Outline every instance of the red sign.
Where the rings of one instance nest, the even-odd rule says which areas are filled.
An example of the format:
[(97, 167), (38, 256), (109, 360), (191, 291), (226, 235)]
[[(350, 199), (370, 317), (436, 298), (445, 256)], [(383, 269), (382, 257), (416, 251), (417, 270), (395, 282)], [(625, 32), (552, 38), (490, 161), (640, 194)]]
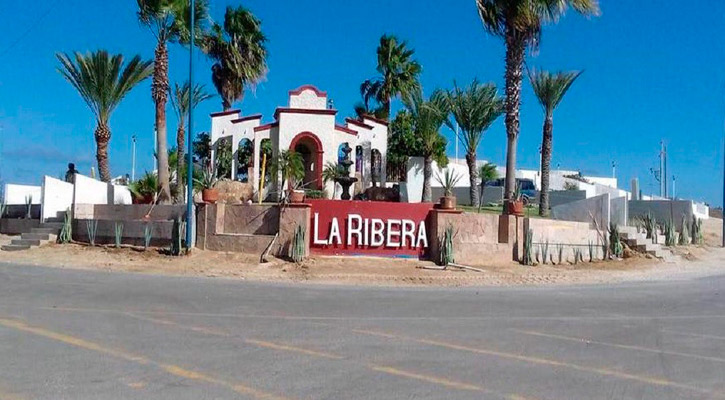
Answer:
[(433, 207), (432, 203), (402, 203), (357, 201), (309, 200), (311, 207), (311, 236), (310, 241), (311, 253), (323, 255), (357, 255), (399, 257), (419, 257), (424, 255), (429, 243), (427, 232), (427, 217)]

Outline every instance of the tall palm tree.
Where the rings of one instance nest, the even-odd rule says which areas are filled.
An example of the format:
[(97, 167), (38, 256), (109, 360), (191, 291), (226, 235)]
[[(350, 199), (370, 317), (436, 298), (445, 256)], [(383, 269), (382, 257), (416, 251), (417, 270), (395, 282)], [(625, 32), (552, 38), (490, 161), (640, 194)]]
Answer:
[(498, 173), (496, 165), (487, 161), (485, 164), (481, 165), (478, 172), (480, 180), (480, 195), (478, 205), (478, 210), (479, 214), (483, 203), (483, 199), (484, 191), (487, 182), (492, 181), (498, 179)]
[(94, 134), (97, 148), (96, 155), (101, 181), (108, 182), (111, 178), (108, 157), (108, 146), (111, 136), (109, 122), (112, 113), (126, 95), (138, 84), (152, 74), (152, 61), (142, 61), (140, 56), (136, 56), (124, 65), (124, 59), (122, 55), (110, 55), (106, 50), (100, 50), (92, 53), (82, 54), (76, 51), (73, 56), (62, 53), (55, 54), (60, 63), (58, 70), (71, 85), (76, 89), (92, 111), (96, 118), (97, 125)]
[[(470, 180), (470, 192), (471, 206), (479, 204), (477, 161), (477, 151), (485, 132), (491, 125), (503, 112), (504, 99), (498, 95), (495, 84), (480, 84), (476, 79), (466, 88), (461, 88), (456, 85), (445, 94), (451, 111), (460, 129), (458, 137), (466, 152), (466, 158)], [(452, 126), (449, 121), (447, 125)]]
[[(157, 166), (160, 189), (159, 201), (165, 203), (171, 200), (169, 165), (167, 151), (167, 140), (166, 107), (169, 89), (168, 66), (168, 55), (167, 42), (174, 42), (188, 43), (190, 37), (191, 9), (189, 0), (137, 0), (139, 21), (148, 27), (154, 35), (156, 40), (152, 89), (152, 98), (155, 104), (155, 124), (157, 139)], [(195, 29), (201, 29), (207, 16), (207, 0), (195, 0)]]
[(377, 51), (377, 71), (381, 76), (366, 81), (361, 84), (360, 91), (365, 105), (369, 104), (371, 100), (375, 100), (380, 106), (381, 112), (378, 114), (386, 120), (390, 118), (391, 110), (391, 102), (393, 98), (400, 97), (404, 100), (420, 89), (419, 78), (422, 67), (417, 61), (412, 59), (414, 50), (408, 48), (405, 41), (401, 42), (393, 35), (382, 35)]
[(536, 48), (540, 40), (543, 24), (549, 22), (557, 22), (559, 18), (563, 16), (569, 7), (584, 15), (599, 15), (598, 0), (476, 0), (478, 11), (484, 27), (489, 34), (500, 37), (504, 40), (506, 48), (505, 64), (506, 110), (506, 124), (508, 144), (507, 151), (505, 191), (505, 198), (508, 202), (512, 199), (516, 184), (515, 175), (517, 142), (519, 134), (519, 114), (525, 54), (527, 47)]
[(539, 212), (540, 216), (547, 216), (549, 213), (549, 197), (550, 167), (552, 154), (553, 134), (553, 115), (554, 111), (576, 79), (580, 76), (582, 72), (560, 72), (552, 73), (545, 71), (534, 71), (529, 71), (529, 77), (534, 91), (544, 111), (545, 115), (543, 126), (543, 130), (541, 150), (541, 186)]
[(432, 168), (432, 162), (439, 148), (445, 147), (446, 138), (440, 134), (440, 129), (444, 124), (450, 111), (446, 93), (441, 90), (436, 90), (428, 100), (424, 100), (420, 91), (413, 92), (409, 99), (406, 101), (406, 105), (413, 118), (413, 129), (415, 133), (421, 140), (421, 153), (424, 160), (422, 202), (428, 202), (432, 201), (431, 179), (433, 171)]
[[(185, 133), (185, 121), (187, 117), (188, 119), (190, 99), (192, 103), (192, 108), (214, 96), (206, 92), (203, 84), (195, 84), (192, 90), (189, 82), (187, 81), (180, 85), (176, 82), (173, 89), (169, 88), (169, 94), (173, 108), (178, 118), (176, 141), (177, 141), (176, 160), (176, 166), (177, 187), (182, 187), (184, 183), (180, 181), (184, 175), (185, 160), (184, 155)], [(184, 202), (184, 194), (182, 190), (177, 190), (176, 195), (176, 203)]]
[(248, 10), (241, 6), (234, 8), (230, 6), (226, 9), (223, 27), (215, 23), (212, 27), (211, 32), (203, 37), (202, 44), (203, 51), (216, 62), (212, 66), (212, 81), (221, 97), (224, 110), (230, 109), (235, 101), (243, 99), (245, 87), (255, 85), (263, 79), (267, 71), (266, 59), (267, 55), (266, 45), (267, 39), (261, 30), (261, 22)]

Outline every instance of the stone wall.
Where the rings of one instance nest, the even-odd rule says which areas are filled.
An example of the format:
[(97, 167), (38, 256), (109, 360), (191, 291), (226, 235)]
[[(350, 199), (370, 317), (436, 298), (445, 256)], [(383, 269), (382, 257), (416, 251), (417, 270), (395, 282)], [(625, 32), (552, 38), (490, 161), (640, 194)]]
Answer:
[(430, 245), (429, 250), (429, 259), (436, 262), (440, 260), (441, 243), (448, 227), (453, 227), (453, 238), (454, 258), (457, 263), (472, 266), (481, 266), (511, 262), (518, 259), (518, 230), (517, 225), (519, 218), (492, 214), (484, 214), (453, 212), (435, 210), (429, 215), (428, 232)]
[(223, 233), (244, 234), (271, 235), (276, 234), (279, 228), (280, 211), (279, 207), (266, 205), (249, 204), (235, 205), (219, 205), (218, 207), (223, 209), (224, 216), (223, 221)]
[[(197, 207), (197, 216), (196, 246), (203, 250), (237, 252), (261, 255), (274, 239), (274, 235), (279, 228), (279, 224), (266, 226), (256, 221), (263, 221), (265, 215), (275, 215), (273, 209), (277, 209), (277, 205), (263, 205), (259, 206), (241, 205), (207, 204), (202, 204)], [(255, 221), (249, 229), (246, 229), (244, 225), (236, 221), (237, 217), (243, 221)], [(245, 233), (244, 230), (252, 231), (262, 229), (270, 234), (263, 234)], [(226, 226), (238, 232), (228, 232), (224, 230)], [(261, 216), (261, 220), (256, 219)]]
[(26, 219), (6, 218), (2, 218), (0, 221), (0, 233), (10, 235), (18, 235), (29, 232), (33, 228), (40, 227), (40, 219)]
[[(532, 230), (533, 235), (532, 239), (533, 245), (532, 256), (535, 256), (537, 252), (542, 253), (544, 246), (548, 245), (548, 254), (553, 255), (555, 262), (558, 260), (557, 247), (562, 245), (564, 258), (573, 262), (573, 257), (575, 249), (581, 250), (585, 258), (588, 259), (589, 246), (592, 245), (596, 256), (601, 258), (603, 254), (602, 245), (603, 241), (599, 233), (586, 222), (561, 221), (557, 220), (534, 218), (528, 218), (524, 220), (524, 231)], [(606, 231), (602, 231), (602, 234), (606, 235)]]

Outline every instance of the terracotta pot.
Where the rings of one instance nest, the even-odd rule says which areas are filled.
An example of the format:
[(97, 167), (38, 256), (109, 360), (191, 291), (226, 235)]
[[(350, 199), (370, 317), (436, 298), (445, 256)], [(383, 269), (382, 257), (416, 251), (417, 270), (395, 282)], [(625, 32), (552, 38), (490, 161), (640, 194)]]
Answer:
[(454, 210), (456, 207), (456, 200), (457, 200), (455, 196), (444, 196), (439, 199), (440, 208), (444, 210)]
[(208, 203), (213, 204), (217, 202), (219, 198), (219, 193), (217, 189), (203, 189), (202, 192), (202, 200), (206, 203)]
[(298, 190), (291, 190), (289, 193), (289, 199), (291, 203), (303, 203), (304, 201), (305, 195), (304, 191)]
[(507, 203), (507, 210), (509, 215), (521, 216), (525, 216), (524, 209), (524, 202), (521, 200), (517, 200), (515, 201), (511, 201)]
[(145, 194), (147, 195), (137, 196), (133, 196), (132, 201), (133, 204), (152, 204), (155, 197), (151, 194)]

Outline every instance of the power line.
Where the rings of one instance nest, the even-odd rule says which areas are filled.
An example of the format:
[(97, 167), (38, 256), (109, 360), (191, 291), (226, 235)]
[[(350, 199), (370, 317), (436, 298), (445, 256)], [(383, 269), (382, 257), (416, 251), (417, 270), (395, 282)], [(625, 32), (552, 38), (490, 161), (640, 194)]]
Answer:
[(38, 17), (35, 22), (30, 25), (21, 35), (8, 46), (0, 52), (0, 56), (2, 56), (12, 49), (26, 37), (47, 17), (60, 2), (60, 0), (56, 0), (43, 14)]

